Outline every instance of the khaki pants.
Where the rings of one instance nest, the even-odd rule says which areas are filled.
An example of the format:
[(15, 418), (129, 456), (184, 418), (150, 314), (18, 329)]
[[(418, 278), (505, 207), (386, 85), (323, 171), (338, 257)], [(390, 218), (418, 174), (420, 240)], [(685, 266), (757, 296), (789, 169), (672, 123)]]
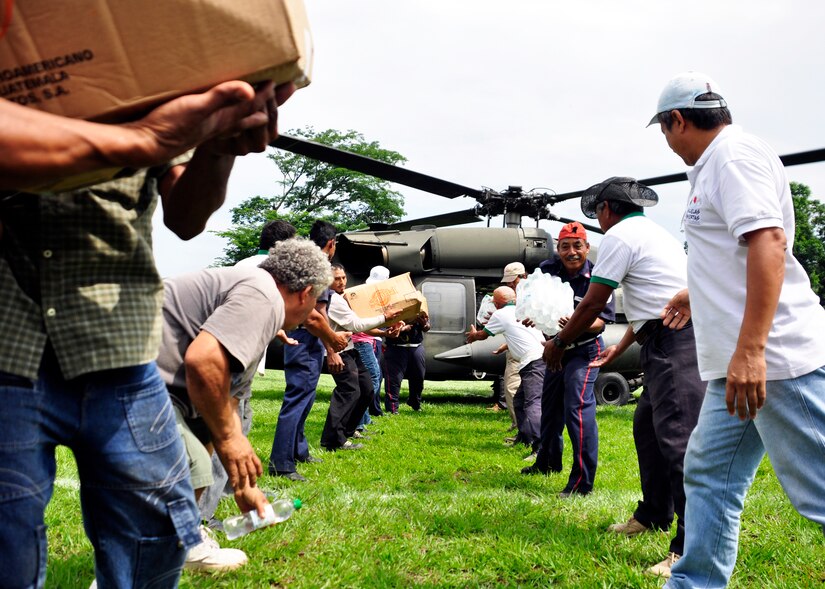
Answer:
[(177, 426), (179, 432), (183, 440), (189, 460), (190, 474), (191, 485), (195, 489), (199, 489), (209, 487), (213, 482), (211, 462), (211, 457), (207, 449), (204, 445), (193, 432), (188, 424), (176, 406), (175, 411)]
[(513, 400), (516, 393), (521, 383), (521, 379), (519, 375), (519, 361), (515, 359), (508, 350), (506, 353), (506, 366), (503, 378), (503, 391), (507, 407), (511, 417), (512, 425), (518, 427), (519, 425), (516, 415)]

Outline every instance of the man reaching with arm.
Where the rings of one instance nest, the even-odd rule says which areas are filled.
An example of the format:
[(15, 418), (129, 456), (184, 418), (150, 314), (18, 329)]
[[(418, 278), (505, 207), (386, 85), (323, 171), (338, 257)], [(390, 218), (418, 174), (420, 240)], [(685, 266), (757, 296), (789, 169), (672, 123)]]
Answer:
[[(638, 458), (643, 499), (628, 522), (611, 525), (609, 531), (632, 537), (650, 529), (669, 530), (675, 513), (678, 518), (675, 537), (671, 541), (667, 557), (647, 572), (670, 577), (670, 569), (683, 553), (685, 524), (683, 470), (684, 456), (690, 434), (695, 426), (704, 393), (704, 387), (698, 371), (692, 325), (688, 324), (678, 331), (664, 328), (658, 316), (668, 300), (686, 285), (687, 261), (682, 245), (662, 228), (643, 215), (643, 207), (654, 206), (659, 200), (654, 191), (630, 178), (613, 177), (587, 189), (582, 196), (581, 209), (588, 218), (596, 218), (605, 233), (587, 293), (557, 337), (560, 342), (572, 341), (598, 314), (620, 283), (623, 288), (624, 313), (631, 323), (619, 345), (606, 348), (591, 365), (601, 367), (616, 358), (636, 340), (642, 346), (641, 362), (645, 387), (634, 412), (633, 433)], [(549, 365), (557, 364), (563, 352), (558, 345), (548, 345), (545, 355)]]
[[(258, 268), (240, 267), (209, 269), (165, 280), (164, 329), (157, 365), (175, 404), (178, 423), (187, 445), (196, 497), (211, 484), (211, 461), (204, 451), (215, 449), (228, 475), (238, 506), (243, 513), (255, 509), (262, 515), (267, 499), (255, 484), (262, 471), (261, 463), (243, 431), (237, 408), (255, 374), (258, 361), (281, 328), (292, 328), (305, 320), (319, 293), (324, 291), (331, 277), (328, 260), (312, 243), (292, 238), (277, 244), (272, 253)], [(221, 550), (201, 526), (202, 543), (187, 554), (186, 567), (204, 570), (228, 570), (245, 564), (247, 558), (238, 550)]]
[(544, 336), (536, 327), (527, 327), (517, 320), (515, 314), (516, 292), (508, 286), (499, 286), (493, 293), (493, 300), (496, 310), (491, 316), (482, 330), (477, 330), (472, 326), (466, 337), (467, 343), (486, 339), (501, 333), (505, 338), (509, 352), (516, 361), (520, 380), (514, 399), (518, 413), (522, 418), (520, 430), (524, 442), (535, 453), (538, 449), (540, 438), (542, 388), (545, 369), (542, 359)]
[[(329, 288), (318, 296), (315, 308), (310, 314), (306, 322), (288, 333), (289, 337), (300, 343), (296, 346), (284, 347), (284, 372), (286, 383), (283, 402), (279, 413), (268, 465), (268, 474), (296, 481), (306, 480), (296, 469), (296, 462), (319, 462), (323, 459), (311, 455), (308, 442), (304, 432), (304, 425), (314, 403), (317, 385), (320, 377), (325, 349), (331, 374), (336, 370), (335, 363), (337, 352), (344, 349), (349, 343), (350, 331), (335, 333), (330, 326), (327, 314), (331, 292)], [(331, 223), (317, 219), (310, 230), (310, 240), (331, 260), (336, 252), (336, 229)]]

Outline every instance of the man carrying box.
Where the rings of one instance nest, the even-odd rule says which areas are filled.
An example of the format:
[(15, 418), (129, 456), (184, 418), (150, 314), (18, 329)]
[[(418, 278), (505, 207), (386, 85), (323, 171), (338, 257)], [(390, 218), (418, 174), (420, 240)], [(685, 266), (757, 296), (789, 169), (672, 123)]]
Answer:
[[(277, 88), (267, 82), (254, 95), (250, 86), (239, 82), (227, 87), (244, 95), (244, 109), (222, 111), (241, 125), (221, 123), (207, 115), (202, 142), (185, 166), (166, 165), (138, 171), (135, 176), (68, 193), (14, 194), (0, 199), (0, 218), (3, 226), (0, 283), (5, 300), (0, 310), (0, 398), (3, 408), (0, 417), (0, 569), (8, 586), (44, 587), (46, 571), (44, 512), (54, 483), (55, 447), (59, 444), (71, 447), (78, 465), (85, 530), (95, 550), (96, 576), (106, 587), (175, 587), (187, 549), (199, 543), (198, 520), (182, 442), (174, 424), (172, 407), (154, 362), (160, 340), (162, 285), (154, 264), (151, 245), (152, 218), (159, 192), (163, 201), (166, 225), (187, 239), (201, 232), (210, 214), (222, 204), (235, 155), (264, 150), (277, 133), (277, 106), (294, 90), (291, 84)], [(214, 138), (210, 127), (243, 131), (229, 139)], [(170, 126), (172, 138), (181, 131)]]
[[(353, 435), (373, 396), (373, 391), (371, 375), (362, 361), (352, 342), (341, 352), (328, 354), (328, 366), (336, 384), (332, 397), (321, 439), (321, 445), (331, 451), (339, 449), (360, 449), (362, 444), (353, 444), (348, 438)], [(346, 272), (341, 264), (333, 264), (332, 294), (328, 311), (328, 316), (335, 331), (343, 331), (360, 332), (380, 326), (400, 314), (400, 310), (388, 309), (382, 314), (367, 318), (360, 318), (351, 308), (342, 295), (346, 287)]]
[[(234, 81), (221, 84), (201, 94), (183, 96), (160, 106), (139, 120), (121, 125), (106, 125), (45, 113), (0, 99), (0, 154), (0, 190), (47, 182), (104, 168), (139, 168), (160, 165), (210, 139), (221, 136), (230, 136), (267, 123), (267, 113), (255, 107), (255, 92), (244, 82)], [(278, 104), (284, 101), (295, 88), (291, 85), (279, 88)]]
[(407, 377), (409, 385), (409, 395), (407, 403), (414, 411), (420, 411), (424, 386), (425, 368), (425, 352), (423, 344), (423, 334), (430, 330), (429, 317), (425, 311), (421, 311), (418, 316), (408, 322), (404, 322), (396, 329), (388, 332), (386, 340), (386, 350), (384, 358), (386, 370), (386, 389), (385, 404), (388, 411), (394, 414), (398, 413), (399, 398), (402, 380)]

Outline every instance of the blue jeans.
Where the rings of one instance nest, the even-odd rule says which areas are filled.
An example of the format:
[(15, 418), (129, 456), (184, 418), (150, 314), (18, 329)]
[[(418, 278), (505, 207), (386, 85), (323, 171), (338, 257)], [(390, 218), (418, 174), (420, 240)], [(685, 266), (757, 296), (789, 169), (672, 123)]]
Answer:
[(746, 493), (752, 482), (759, 464), (766, 450), (783, 489), (798, 512), (805, 517), (825, 527), (825, 501), (821, 492), (825, 488), (825, 366), (806, 375), (793, 379), (767, 382), (767, 399), (756, 419), (743, 421), (727, 413), (725, 402), (725, 378), (709, 382), (697, 426), (690, 438), (685, 459), (686, 523), (685, 553), (673, 568), (672, 575), (666, 586), (670, 588), (704, 587), (709, 589), (726, 586), (734, 567), (737, 554), (740, 519)]
[(309, 447), (304, 431), (304, 425), (314, 402), (324, 356), (321, 340), (304, 329), (297, 329), (289, 332), (289, 336), (299, 341), (299, 346), (284, 346), (284, 372), (286, 386), (273, 440), (268, 469), (271, 475), (277, 472), (296, 472), (296, 460), (306, 460), (309, 456)]
[(380, 394), (381, 370), (375, 352), (374, 344), (371, 342), (354, 342), (354, 347), (360, 356), (363, 363), (369, 372), (372, 380), (374, 395), (371, 405), (365, 413), (359, 425), (368, 425), (371, 423), (370, 412), (372, 411), (376, 416), (381, 415)]
[(187, 549), (201, 541), (198, 531), (199, 518), (190, 481), (187, 456), (177, 429), (169, 395), (153, 364), (87, 374), (70, 381), (64, 380), (52, 355), (47, 353), (37, 382), (0, 372), (0, 569), (3, 575), (0, 585), (19, 587), (44, 587), (46, 574), (46, 539), (44, 511), (52, 495), (56, 469), (54, 448), (59, 444), (71, 448), (76, 459), (81, 486), (80, 495), (85, 531), (95, 551), (95, 575), (101, 589), (143, 587), (161, 588), (176, 587)]

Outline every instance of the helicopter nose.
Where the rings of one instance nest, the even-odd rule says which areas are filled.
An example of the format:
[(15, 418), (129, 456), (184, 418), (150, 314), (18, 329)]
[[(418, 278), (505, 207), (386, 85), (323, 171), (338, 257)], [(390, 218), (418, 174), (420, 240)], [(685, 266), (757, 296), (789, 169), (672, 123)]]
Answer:
[(504, 354), (496, 355), (492, 353), (505, 341), (502, 335), (464, 345), (433, 355), (434, 359), (461, 366), (465, 366), (479, 372), (485, 372), (489, 374), (503, 374), (505, 362)]
[(444, 352), (442, 352), (433, 356), (435, 359), (462, 364), (473, 356), (470, 344), (466, 344)]

